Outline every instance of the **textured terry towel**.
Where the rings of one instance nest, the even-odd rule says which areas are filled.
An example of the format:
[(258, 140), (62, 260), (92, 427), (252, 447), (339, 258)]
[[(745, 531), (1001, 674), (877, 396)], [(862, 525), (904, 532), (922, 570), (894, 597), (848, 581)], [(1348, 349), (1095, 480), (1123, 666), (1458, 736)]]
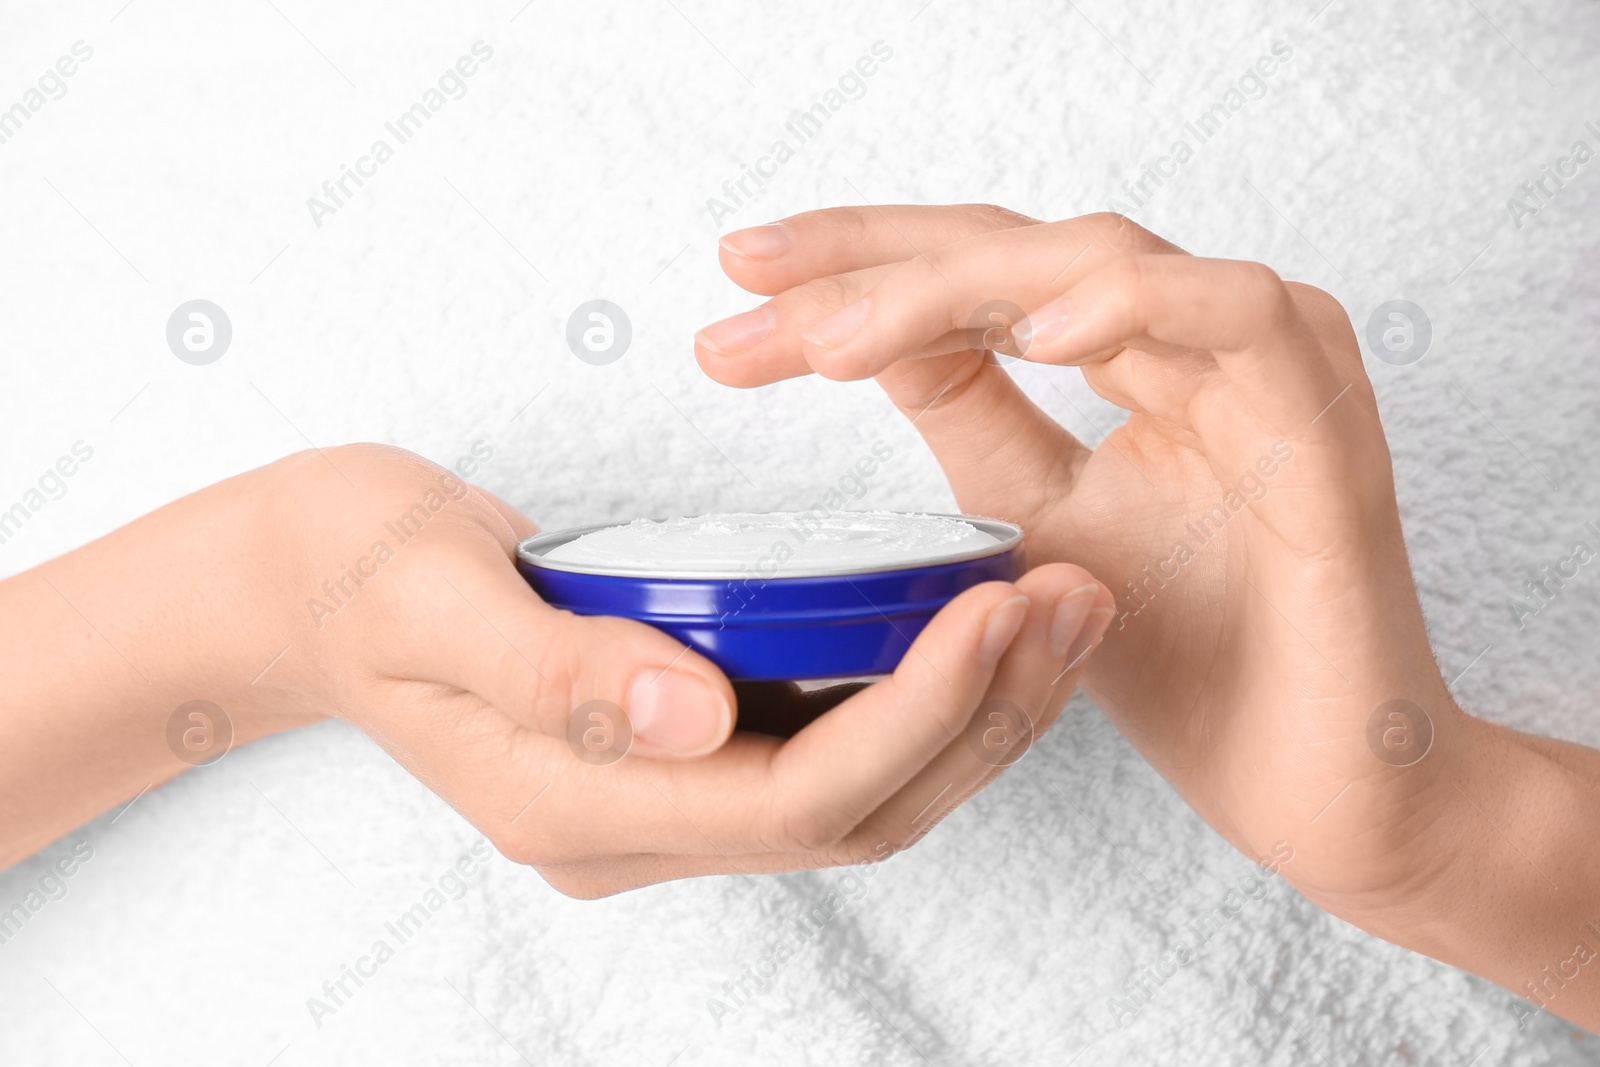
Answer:
[[(480, 443), (494, 452), (479, 479), (550, 526), (709, 509), (773, 509), (809, 503), (879, 439), (895, 451), (859, 506), (942, 509), (953, 504), (933, 464), (874, 387), (803, 380), (739, 394), (700, 377), (688, 350), (694, 328), (752, 304), (715, 271), (716, 234), (797, 210), (838, 203), (990, 201), (1048, 219), (1120, 206), (1196, 253), (1258, 259), (1338, 294), (1360, 329), (1385, 300), (1412, 300), (1432, 319), (1431, 350), (1410, 367), (1369, 360), (1391, 437), (1408, 536), (1441, 660), (1468, 707), (1522, 728), (1600, 744), (1600, 574), (1588, 570), (1521, 626), (1510, 601), (1600, 519), (1595, 473), (1598, 161), (1541, 197), (1525, 189), (1581, 141), (1600, 149), (1600, 7), (1484, 0), (1109, 3), (663, 4), (106, 3), (4, 8), (0, 108), (14, 103), (81, 40), (93, 51), (0, 145), (7, 237), (0, 245), (0, 508), (14, 502), (79, 440), (94, 456), (0, 551), (0, 572), (16, 572), (194, 488), (312, 443), (388, 440), (448, 465)], [(91, 855), (0, 949), (0, 1063), (631, 1063), (1528, 1064), (1596, 1062), (1596, 1043), (1545, 1015), (1520, 1028), (1509, 993), (1384, 944), (1329, 918), (1223, 845), (1082, 699), (1017, 768), (916, 847), (854, 882), (846, 872), (704, 879), (578, 904), (495, 856), (403, 942), (387, 932), (479, 838), (357, 732), (335, 723), (260, 743), (148, 794), (0, 876), (0, 908), (22, 900), (76, 841)], [(631, 350), (606, 368), (574, 360), (563, 339), (569, 311), (597, 297), (620, 303), (633, 321)], [(207, 368), (174, 360), (162, 332), (173, 307), (195, 297), (218, 302), (233, 324), (232, 348)], [(1095, 441), (1118, 420), (1071, 371), (1012, 369), (1067, 426)], [(314, 1020), (306, 1002), (358, 964), (372, 976), (332, 1014)], [(879, 41), (891, 52), (868, 77), (848, 76)], [(471, 77), (439, 83), (481, 41)], [(786, 124), (823, 106), (804, 142)], [(1280, 47), (1270, 78), (1249, 73)]]

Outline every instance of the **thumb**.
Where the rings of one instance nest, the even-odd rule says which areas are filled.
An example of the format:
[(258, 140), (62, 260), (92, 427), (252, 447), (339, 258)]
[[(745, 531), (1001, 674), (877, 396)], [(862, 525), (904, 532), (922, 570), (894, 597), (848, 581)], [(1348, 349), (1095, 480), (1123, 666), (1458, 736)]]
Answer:
[(551, 607), (540, 599), (508, 560), (497, 560), (495, 566), (441, 575), (441, 614), (427, 636), (435, 652), (421, 656), (412, 672), (472, 692), (514, 720), (548, 735), (567, 738), (580, 758), (597, 757), (591, 762), (606, 762), (628, 752), (654, 758), (693, 758), (716, 750), (728, 739), (734, 724), (734, 695), (730, 683), (715, 665), (670, 635), (645, 624), (621, 618), (580, 616)]

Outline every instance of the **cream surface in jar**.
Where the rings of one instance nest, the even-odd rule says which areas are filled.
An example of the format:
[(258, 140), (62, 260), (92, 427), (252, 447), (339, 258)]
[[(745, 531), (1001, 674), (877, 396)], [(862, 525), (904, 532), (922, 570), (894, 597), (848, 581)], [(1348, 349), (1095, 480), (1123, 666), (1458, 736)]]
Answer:
[(995, 553), (1003, 540), (962, 516), (873, 511), (869, 512), (838, 512), (823, 518), (800, 512), (718, 514), (657, 520), (645, 519), (595, 529), (554, 546), (541, 557), (548, 566), (644, 576), (745, 578), (754, 572), (765, 578), (850, 574), (957, 561)]

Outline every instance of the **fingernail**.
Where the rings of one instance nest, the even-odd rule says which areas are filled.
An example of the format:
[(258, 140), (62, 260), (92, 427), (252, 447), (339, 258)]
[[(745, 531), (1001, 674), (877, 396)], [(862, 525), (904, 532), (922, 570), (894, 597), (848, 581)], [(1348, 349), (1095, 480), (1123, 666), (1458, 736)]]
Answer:
[(738, 230), (723, 236), (719, 242), (721, 247), (746, 258), (767, 260), (778, 258), (792, 249), (794, 244), (793, 232), (786, 224), (776, 223)]
[(1100, 607), (1089, 612), (1086, 620), (1063, 656), (1065, 664), (1063, 671), (1070, 670), (1077, 666), (1098, 643), (1115, 615), (1115, 610), (1111, 607)]
[(1030, 325), (1030, 337), (1028, 343), (1049, 344), (1058, 338), (1063, 334), (1070, 319), (1070, 304), (1066, 297), (1060, 297), (1048, 303), (1027, 317)]
[(705, 327), (696, 334), (696, 338), (707, 347), (726, 354), (737, 354), (748, 350), (769, 336), (775, 328), (775, 314), (770, 306), (764, 306), (717, 322)]
[(627, 712), (634, 736), (662, 750), (680, 755), (697, 755), (708, 751), (723, 733), (731, 710), (719, 694), (700, 678), (688, 672), (647, 668), (636, 676), (629, 689)]
[(1025, 620), (1030, 602), (1026, 595), (1018, 595), (1007, 600), (992, 610), (986, 623), (979, 650), (979, 660), (987, 667), (995, 667), (1019, 632)]
[(1066, 593), (1058, 600), (1053, 613), (1049, 636), (1049, 646), (1053, 656), (1062, 657), (1062, 662), (1071, 643), (1081, 630), (1091, 608), (1099, 587), (1096, 583), (1090, 583)]
[(810, 327), (802, 336), (806, 341), (825, 347), (838, 347), (855, 335), (865, 323), (870, 312), (869, 300), (863, 299), (850, 304)]

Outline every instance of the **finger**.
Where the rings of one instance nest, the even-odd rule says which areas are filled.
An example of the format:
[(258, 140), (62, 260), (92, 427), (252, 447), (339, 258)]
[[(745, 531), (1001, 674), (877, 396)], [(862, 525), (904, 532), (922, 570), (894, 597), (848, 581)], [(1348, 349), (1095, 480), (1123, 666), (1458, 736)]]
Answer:
[(975, 352), (961, 355), (898, 363), (879, 375), (877, 381), (928, 444), (959, 500), (987, 502), (973, 505), (979, 512), (1014, 518), (1034, 514), (1039, 506), (1064, 499), (1091, 451), (1030, 398), (1008, 371)]
[(939, 612), (915, 641), (890, 677), (854, 696), (801, 731), (778, 751), (771, 766), (772, 785), (763, 816), (776, 851), (795, 846), (804, 851), (831, 847), (910, 780), (960, 734), (989, 687), (1002, 657), (1027, 618), (1029, 600), (1014, 585), (993, 581), (966, 591)]
[[(895, 268), (886, 266), (818, 279), (790, 289), (757, 308), (706, 326), (694, 335), (695, 356), (704, 373), (723, 384), (738, 388), (752, 388), (814, 373), (803, 350), (802, 334), (810, 327), (870, 291)], [(902, 355), (906, 360), (918, 360), (970, 350), (975, 330), (951, 330)]]
[(738, 732), (712, 754), (697, 760), (644, 759), (632, 751), (597, 749), (591, 755), (579, 755), (580, 746), (516, 723), (472, 694), (453, 690), (413, 700), (371, 733), (414, 774), (479, 828), (509, 859), (542, 869), (648, 852), (723, 857), (767, 850), (770, 830), (758, 824), (754, 811), (770, 782), (768, 771), (779, 739)]
[[(1092, 217), (1001, 231), (959, 241), (898, 265), (868, 293), (802, 332), (802, 349), (809, 365), (824, 376), (845, 381), (873, 376), (946, 332), (966, 328), (997, 304), (1025, 309), (1039, 307), (1096, 269), (1133, 251), (1175, 255), (1181, 251), (1133, 224)], [(1027, 325), (1016, 324), (1019, 341), (1028, 333)]]
[[(930, 444), (958, 495), (975, 480), (989, 483), (992, 499), (1006, 499), (1005, 491), (1013, 491), (1019, 507), (1042, 491), (1059, 492), (1068, 487), (1089, 450), (1032, 401), (1009, 374), (971, 348), (974, 330), (962, 329), (935, 338), (877, 376), (881, 387)], [(880, 267), (820, 279), (795, 287), (757, 309), (703, 329), (695, 338), (695, 357), (709, 377), (732, 387), (749, 388), (811, 373), (800, 337), (809, 326), (863, 295), (895, 269)], [(995, 455), (1052, 456), (1050, 477), (1040, 480), (1026, 463), (996, 467)]]
[[(625, 841), (641, 851), (596, 858), (591, 845), (575, 864), (540, 863), (541, 873), (562, 891), (583, 896), (606, 894), (658, 881), (704, 874), (752, 874), (860, 863), (908, 846), (1024, 754), (1053, 723), (1072, 691), (1111, 614), (1112, 595), (1081, 567), (1059, 564), (1035, 569), (1016, 584), (1030, 599), (1024, 622), (993, 675), (977, 710), (1009, 717), (997, 724), (969, 719), (956, 736), (946, 739), (937, 756), (838, 841), (817, 848), (801, 849), (785, 836), (794, 826), (756, 831), (780, 847), (774, 851), (750, 851), (748, 833), (728, 832), (726, 821), (696, 798), (738, 795), (750, 800), (760, 791), (703, 773), (708, 763), (725, 762), (748, 736), (739, 734), (726, 748), (700, 764), (640, 765), (635, 775), (590, 786), (629, 811)], [(541, 803), (541, 816), (562, 823), (561, 800)], [(675, 782), (654, 781), (640, 789), (642, 772), (672, 773)], [(539, 856), (557, 862), (565, 856), (545, 847)], [(995, 747), (995, 732), (1004, 731), (1011, 746)], [(612, 847), (625, 843), (612, 831), (605, 838)], [(570, 774), (565, 784), (576, 789), (584, 780)], [(655, 827), (651, 835), (640, 833), (642, 823)], [(698, 779), (691, 789), (684, 780), (692, 775)]]
[[(529, 863), (562, 863), (603, 853), (665, 852), (724, 855), (763, 851), (812, 851), (833, 846), (959, 734), (988, 687), (1005, 648), (1024, 621), (1027, 602), (1007, 583), (988, 583), (962, 594), (931, 621), (893, 676), (852, 697), (784, 743), (763, 735), (738, 734), (703, 759), (679, 762), (626, 757), (608, 765), (591, 765), (559, 751), (565, 745), (526, 729), (480, 748), (506, 753), (479, 765), (473, 777), (500, 805), (490, 821), (510, 819), (522, 795), (531, 797), (556, 778), (547, 767), (560, 767), (559, 780), (519, 827), (501, 832)], [(581, 823), (594, 829), (576, 841), (568, 828)]]
[(736, 231), (720, 239), (720, 261), (729, 277), (748, 291), (772, 295), (819, 277), (840, 274), (914, 258), (934, 248), (980, 234), (1037, 224), (1037, 220), (991, 205), (969, 204), (942, 206), (893, 205), (833, 208), (796, 214), (773, 224)]
[(1007, 651), (968, 727), (882, 806), (860, 824), (842, 843), (843, 858), (864, 856), (884, 839), (901, 849), (921, 838), (946, 816), (1023, 757), (1056, 720), (1071, 695), (1093, 649), (1105, 631), (1114, 610), (1112, 593), (1083, 568), (1064, 563), (1035, 568), (1016, 584), (1030, 597), (1030, 608), (1024, 627)]
[(552, 737), (566, 738), (575, 718), (591, 702), (606, 702), (595, 714), (618, 718), (613, 708), (625, 712), (628, 722), (599, 722), (597, 727), (631, 731), (636, 755), (685, 758), (703, 755), (726, 741), (734, 722), (731, 685), (715, 666), (674, 638), (648, 625), (620, 618), (580, 616), (545, 605), (507, 558), (481, 555), (463, 560), (458, 552), (435, 568), (426, 592), (432, 603), (420, 641), (413, 641), (406, 676), (445, 683), (476, 694), (516, 722)]
[(707, 375), (726, 385), (745, 389), (813, 373), (801, 349), (800, 336), (806, 328), (866, 294), (895, 269), (888, 265), (819, 278), (790, 288), (761, 306), (704, 327), (694, 335), (694, 349), (697, 361)]
[[(1114, 612), (1111, 594), (1079, 567), (1054, 565), (1032, 571), (1017, 586), (1030, 592), (1029, 618), (1001, 662), (985, 705), (1006, 700), (996, 694), (1009, 694), (1037, 704), (1042, 714), (1029, 730), (996, 749), (982, 735), (1015, 728), (1015, 722), (976, 719), (931, 762), (837, 845), (822, 850), (697, 854), (633, 853), (540, 867), (540, 873), (553, 887), (568, 895), (590, 900), (665, 881), (710, 875), (753, 875), (876, 863), (920, 840), (947, 815), (1011, 766), (1051, 727), (1075, 689), (1091, 654), (1102, 638)], [(876, 872), (868, 866), (857, 876), (864, 881)]]
[(1134, 347), (1128, 347), (1101, 361), (1081, 364), (1085, 382), (1101, 397), (1128, 411), (1146, 414), (1194, 433), (1193, 419), (1195, 398), (1202, 390), (1226, 379), (1211, 352), (1200, 350), (1181, 351), (1175, 348), (1152, 352)]
[(1026, 358), (1043, 363), (1076, 364), (1118, 358), (1125, 345), (1153, 351), (1207, 351), (1265, 430), (1284, 436), (1300, 437), (1344, 387), (1314, 332), (1301, 315), (1287, 286), (1271, 269), (1256, 263), (1160, 255), (1135, 255), (1107, 262), (1071, 285), (1065, 293), (1030, 315), (1032, 335)]
[(839, 866), (829, 854), (797, 852), (758, 852), (720, 855), (690, 855), (655, 853), (640, 853), (580, 861), (572, 864), (536, 866), (539, 875), (557, 891), (575, 899), (593, 900), (664, 882), (714, 875), (754, 876)]

